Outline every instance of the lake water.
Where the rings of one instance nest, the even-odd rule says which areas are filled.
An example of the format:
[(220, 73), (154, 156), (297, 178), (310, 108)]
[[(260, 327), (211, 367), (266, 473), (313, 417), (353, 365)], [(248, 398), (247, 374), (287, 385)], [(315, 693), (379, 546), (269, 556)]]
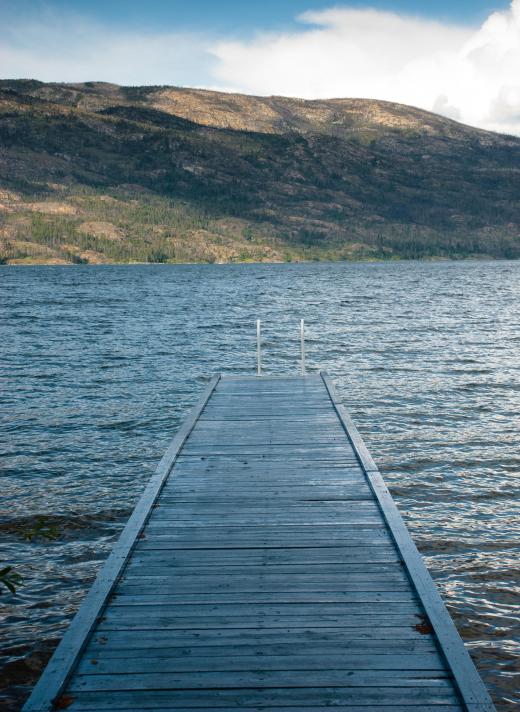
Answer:
[(255, 318), (263, 318), (265, 369), (273, 373), (295, 373), (298, 366), (298, 320), (303, 316), (308, 324), (308, 367), (328, 370), (365, 439), (500, 710), (511, 710), (520, 705), (520, 526), (519, 522), (520, 466), (520, 262), (407, 263), (302, 265), (0, 267), (1, 526), (2, 559), (14, 564), (25, 580), (15, 596), (2, 594), (1, 709), (18, 710), (93, 579), (173, 434), (213, 373), (255, 373)]

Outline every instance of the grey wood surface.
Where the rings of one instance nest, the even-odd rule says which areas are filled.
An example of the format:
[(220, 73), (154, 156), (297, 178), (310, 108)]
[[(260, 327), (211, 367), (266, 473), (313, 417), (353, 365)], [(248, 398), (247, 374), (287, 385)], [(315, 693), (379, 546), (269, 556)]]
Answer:
[(153, 710), (157, 712), (197, 710), (293, 711), (322, 712), (331, 708), (353, 712), (453, 712), (464, 709), (487, 712), (493, 708), (483, 686), (428, 575), (369, 454), (326, 377), (311, 375), (304, 377), (227, 377), (214, 380), (168, 451), (107, 565), (70, 629), (24, 710), (30, 712), (51, 710), (53, 698), (70, 710)]

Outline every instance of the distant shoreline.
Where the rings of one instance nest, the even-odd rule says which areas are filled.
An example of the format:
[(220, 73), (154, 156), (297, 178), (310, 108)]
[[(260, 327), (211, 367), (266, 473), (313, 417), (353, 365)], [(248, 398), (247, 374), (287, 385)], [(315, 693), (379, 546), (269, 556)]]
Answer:
[(102, 267), (125, 266), (129, 267), (142, 266), (215, 266), (262, 265), (294, 265), (299, 264), (303, 265), (316, 264), (377, 264), (400, 263), (441, 263), (480, 262), (518, 262), (520, 258), (495, 257), (487, 255), (482, 256), (452, 257), (446, 257), (440, 256), (415, 258), (395, 257), (389, 258), (341, 259), (334, 260), (328, 259), (273, 261), (253, 261), (249, 260), (241, 261), (217, 262), (196, 261), (188, 262), (102, 262), (93, 263), (55, 262), (12, 262), (0, 263), (0, 267)]

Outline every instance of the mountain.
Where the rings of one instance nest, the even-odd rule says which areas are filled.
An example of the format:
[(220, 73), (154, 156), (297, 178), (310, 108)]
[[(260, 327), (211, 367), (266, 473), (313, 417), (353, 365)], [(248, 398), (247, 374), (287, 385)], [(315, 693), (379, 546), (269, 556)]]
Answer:
[(418, 258), (431, 257), (520, 257), (520, 139), (474, 129), (425, 111), (393, 103), (360, 99), (307, 101), (280, 97), (258, 97), (170, 87), (122, 87), (106, 83), (49, 84), (31, 80), (0, 80), (0, 260), (4, 262), (271, 261), (310, 259)]

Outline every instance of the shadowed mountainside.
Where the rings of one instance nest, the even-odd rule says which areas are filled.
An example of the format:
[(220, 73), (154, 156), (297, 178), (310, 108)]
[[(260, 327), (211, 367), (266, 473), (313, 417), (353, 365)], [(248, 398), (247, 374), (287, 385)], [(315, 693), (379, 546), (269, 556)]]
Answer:
[(477, 130), (424, 111), (392, 103), (358, 99), (307, 101), (278, 97), (257, 97), (169, 87), (121, 87), (104, 83), (48, 84), (30, 80), (0, 80), (0, 260), (7, 262), (213, 261), (445, 257), (520, 257), (520, 139)]

